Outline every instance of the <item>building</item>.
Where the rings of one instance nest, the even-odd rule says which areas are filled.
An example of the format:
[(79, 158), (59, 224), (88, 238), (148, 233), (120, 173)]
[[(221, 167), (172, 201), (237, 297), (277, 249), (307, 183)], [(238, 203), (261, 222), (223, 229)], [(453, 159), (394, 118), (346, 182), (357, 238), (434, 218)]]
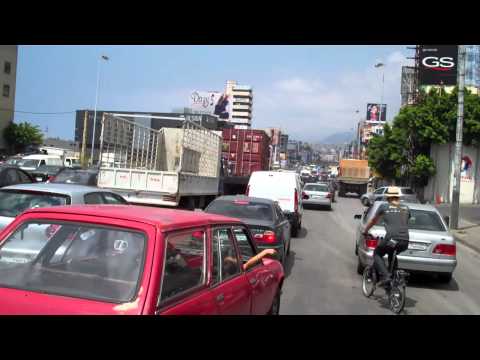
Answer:
[(14, 120), (15, 99), (16, 79), (17, 65), (18, 49), (18, 45), (0, 45), (0, 85), (1, 89), (0, 104), (0, 152), (6, 151), (7, 146), (3, 136), (3, 130)]
[(357, 130), (357, 137), (353, 151), (354, 158), (363, 159), (367, 159), (366, 151), (369, 142), (373, 136), (379, 135), (379, 136), (383, 135), (384, 129), (384, 123), (382, 122), (376, 123), (363, 120), (358, 123)]
[[(185, 119), (189, 120), (201, 125), (206, 128), (212, 130), (221, 130), (225, 127), (231, 126), (227, 122), (219, 120), (216, 116), (207, 114), (171, 113), (141, 112), (102, 110), (97, 110), (95, 130), (95, 138), (94, 143), (95, 147), (94, 154), (94, 158), (98, 158), (98, 151), (100, 147), (101, 124), (104, 113), (109, 113), (123, 115), (128, 119), (134, 122), (157, 130), (165, 127), (170, 128), (182, 128)], [(75, 122), (75, 147), (81, 151), (83, 142), (85, 115), (87, 112), (86, 147), (88, 156), (90, 156), (92, 146), (94, 115), (94, 110), (77, 110)]]
[(475, 89), (474, 91), (478, 92), (480, 89), (480, 45), (466, 45), (466, 59), (465, 86), (470, 89)]
[(235, 128), (243, 129), (247, 129), (251, 128), (252, 122), (253, 96), (253, 91), (251, 86), (245, 85), (239, 85), (233, 80), (227, 81), (226, 89), (225, 93), (233, 98), (233, 102), (232, 113), (230, 121), (234, 124)]

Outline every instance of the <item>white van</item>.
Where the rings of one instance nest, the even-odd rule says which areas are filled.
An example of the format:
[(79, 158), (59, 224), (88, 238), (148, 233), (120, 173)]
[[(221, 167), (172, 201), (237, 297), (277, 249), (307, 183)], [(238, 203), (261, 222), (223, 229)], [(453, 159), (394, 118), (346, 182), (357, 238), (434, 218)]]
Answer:
[(277, 201), (284, 214), (289, 220), (291, 224), (292, 236), (297, 236), (298, 232), (301, 228), (302, 217), (303, 213), (302, 192), (300, 176), (296, 172), (290, 171), (256, 171), (251, 174), (247, 189), (247, 196), (254, 197), (265, 198)]
[(53, 155), (34, 154), (36, 155), (29, 155), (24, 157), (19, 161), (17, 165), (23, 170), (28, 171), (32, 171), (43, 165), (58, 166), (64, 166), (61, 157)]

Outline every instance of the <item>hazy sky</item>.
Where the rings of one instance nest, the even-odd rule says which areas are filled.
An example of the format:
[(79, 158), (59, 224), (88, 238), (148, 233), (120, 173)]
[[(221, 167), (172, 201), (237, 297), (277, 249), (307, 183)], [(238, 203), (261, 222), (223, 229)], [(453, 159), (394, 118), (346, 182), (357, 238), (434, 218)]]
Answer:
[[(129, 111), (170, 112), (173, 108), (188, 107), (191, 90), (223, 90), (227, 79), (235, 80), (239, 83), (254, 86), (253, 128), (282, 127), (293, 139), (315, 141), (336, 132), (350, 130), (365, 113), (367, 102), (380, 102), (382, 71), (373, 67), (379, 61), (385, 63), (385, 90), (384, 101), (387, 105), (387, 120), (391, 119), (398, 111), (400, 100), (400, 86), (401, 66), (408, 63), (405, 57), (413, 54), (404, 46), (321, 46), (19, 46), (15, 110), (34, 112), (74, 112), (75, 110), (94, 107), (98, 57), (103, 53), (110, 57), (109, 62), (102, 62), (98, 109)], [(73, 139), (75, 114), (39, 115), (16, 113), (14, 121), (28, 121), (39, 125), (43, 131), (48, 126), (49, 136)], [(360, 115), (354, 114), (358, 108)]]

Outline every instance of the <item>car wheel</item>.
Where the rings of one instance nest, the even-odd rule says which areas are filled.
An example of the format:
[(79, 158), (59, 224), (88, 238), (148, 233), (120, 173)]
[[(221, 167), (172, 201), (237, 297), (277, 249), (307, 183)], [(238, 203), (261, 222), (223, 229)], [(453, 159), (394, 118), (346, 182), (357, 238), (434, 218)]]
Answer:
[(333, 210), (333, 208), (331, 204), (330, 203), (328, 210), (331, 211)]
[(297, 237), (298, 235), (298, 231), (300, 227), (300, 225), (294, 224), (291, 229), (291, 236), (293, 237)]
[(358, 258), (357, 269), (357, 273), (360, 275), (362, 275), (364, 271), (365, 267), (361, 262), (359, 256)]
[(453, 274), (451, 273), (439, 273), (438, 276), (438, 280), (442, 283), (449, 283), (452, 279)]
[(282, 290), (278, 289), (276, 294), (273, 300), (270, 310), (269, 309), (268, 315), (279, 315), (280, 305), (281, 291)]
[(290, 255), (291, 240), (289, 240), (287, 251), (287, 256)]
[(367, 198), (363, 198), (361, 201), (364, 206), (368, 206), (369, 204), (369, 200)]

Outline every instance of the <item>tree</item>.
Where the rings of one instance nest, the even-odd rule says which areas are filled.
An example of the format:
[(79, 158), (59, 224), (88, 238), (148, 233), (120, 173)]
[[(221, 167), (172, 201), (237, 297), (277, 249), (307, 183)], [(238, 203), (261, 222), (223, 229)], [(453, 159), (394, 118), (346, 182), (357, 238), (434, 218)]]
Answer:
[(38, 145), (42, 144), (43, 140), (43, 135), (39, 127), (26, 122), (18, 123), (19, 124), (11, 122), (5, 129), (4, 132), (4, 138), (7, 143), (10, 147), (13, 152), (20, 152), (24, 151), (25, 147), (29, 145)]

